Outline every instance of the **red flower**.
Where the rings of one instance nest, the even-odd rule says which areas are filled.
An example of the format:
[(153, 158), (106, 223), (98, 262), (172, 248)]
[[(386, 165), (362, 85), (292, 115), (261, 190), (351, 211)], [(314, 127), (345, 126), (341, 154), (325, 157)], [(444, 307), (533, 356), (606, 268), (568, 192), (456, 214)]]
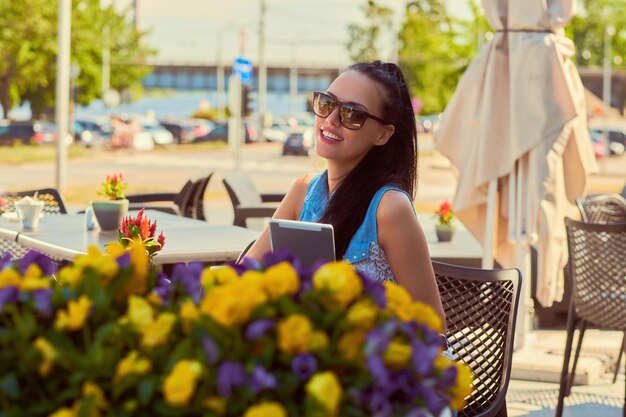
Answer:
[(144, 217), (144, 209), (141, 209), (135, 218), (128, 216), (123, 219), (118, 234), (118, 239), (126, 246), (132, 239), (139, 239), (146, 247), (147, 252), (151, 256), (158, 251), (162, 249), (165, 243), (165, 238), (162, 231), (158, 237), (156, 237), (157, 221), (152, 222), (146, 217)]
[(434, 213), (439, 216), (439, 222), (442, 224), (449, 224), (454, 217), (454, 213), (451, 206), (450, 202), (447, 200), (440, 204), (439, 209)]

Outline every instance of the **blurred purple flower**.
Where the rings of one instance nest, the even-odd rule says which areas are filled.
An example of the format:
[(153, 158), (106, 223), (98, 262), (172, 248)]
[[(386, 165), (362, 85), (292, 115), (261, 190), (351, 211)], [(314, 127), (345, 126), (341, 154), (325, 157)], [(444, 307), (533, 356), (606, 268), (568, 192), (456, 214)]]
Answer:
[(123, 269), (129, 266), (131, 263), (130, 252), (126, 252), (120, 256), (116, 258), (116, 262), (119, 268)]
[(13, 257), (11, 253), (12, 252), (7, 251), (1, 255), (0, 258), (0, 271), (13, 266)]
[(374, 385), (378, 387), (388, 387), (390, 384), (390, 374), (384, 363), (382, 358), (379, 356), (370, 356), (365, 359), (365, 363), (370, 372), (372, 376), (374, 381)]
[(375, 328), (367, 334), (366, 338), (365, 343), (364, 351), (367, 356), (376, 355), (382, 355), (386, 351), (390, 341), (390, 334), (381, 328)]
[(365, 277), (360, 273), (364, 286), (364, 292), (371, 297), (374, 302), (379, 308), (384, 309), (387, 307), (386, 291), (384, 285), (381, 283), (372, 279)]
[(171, 282), (166, 276), (165, 274), (159, 273), (156, 285), (153, 291), (160, 298), (163, 305), (168, 307), (170, 297), (173, 290)]
[(260, 270), (262, 266), (260, 262), (256, 259), (244, 256), (244, 257), (239, 264), (235, 263), (234, 262), (230, 264), (236, 271), (240, 276), (244, 272), (250, 270)]
[(314, 374), (317, 369), (317, 362), (315, 358), (312, 354), (306, 353), (308, 354), (301, 354), (294, 357), (291, 364), (292, 365), (292, 369), (296, 375), (300, 380), (307, 380)]
[(423, 383), (418, 386), (418, 397), (423, 399), (426, 407), (431, 414), (438, 417), (449, 402), (449, 398), (444, 397), (437, 392), (432, 388)]
[(273, 390), (277, 388), (277, 381), (276, 376), (266, 370), (263, 366), (258, 366), (254, 368), (251, 378), (251, 384), (253, 392), (258, 393), (264, 390)]
[(58, 268), (56, 263), (52, 259), (45, 255), (39, 252), (33, 250), (29, 250), (24, 256), (24, 257), (19, 260), (18, 264), (19, 272), (23, 275), (31, 264), (36, 264), (42, 271), (45, 276), (50, 276), (57, 272)]
[(424, 408), (414, 408), (409, 411), (405, 417), (430, 417), (432, 416), (428, 410)]
[(219, 348), (217, 344), (214, 339), (209, 336), (205, 336), (202, 340), (202, 344), (203, 350), (207, 358), (207, 362), (210, 364), (214, 364), (218, 361), (219, 357)]
[(450, 366), (442, 372), (442, 374), (437, 382), (437, 387), (445, 391), (452, 387), (455, 383), (457, 378), (458, 370), (456, 366)]
[(192, 262), (188, 264), (175, 264), (171, 278), (171, 282), (173, 286), (182, 288), (184, 294), (189, 295), (197, 305), (203, 296), (203, 289), (201, 283), (201, 277), (203, 266), (201, 262)]
[(0, 314), (3, 310), (6, 303), (15, 303), (18, 299), (19, 292), (16, 286), (7, 286), (0, 289)]
[(412, 350), (412, 362), (415, 372), (419, 375), (424, 376), (428, 376), (432, 373), (434, 360), (439, 354), (439, 345), (428, 345), (419, 340), (416, 339), (411, 342)]
[(393, 409), (391, 404), (387, 396), (380, 392), (374, 391), (369, 397), (369, 408), (373, 416), (378, 417), (391, 417)]
[(246, 329), (244, 336), (246, 340), (256, 340), (263, 336), (266, 333), (271, 330), (275, 327), (275, 322), (270, 319), (259, 319), (249, 324)]
[(217, 372), (217, 388), (218, 394), (222, 397), (230, 397), (233, 389), (241, 386), (245, 383), (246, 377), (245, 369), (242, 364), (235, 362), (226, 360), (219, 365)]
[(32, 291), (32, 295), (34, 302), (35, 306), (35, 310), (44, 317), (52, 317), (52, 305), (51, 301), (53, 290), (50, 288), (46, 288)]
[(282, 262), (288, 262), (293, 265), (297, 261), (296, 257), (292, 253), (292, 252), (287, 249), (278, 249), (278, 250), (271, 252), (266, 253), (263, 257), (263, 261), (262, 264), (267, 268), (273, 266)]
[(424, 342), (430, 345), (439, 345), (437, 346), (447, 347), (447, 342), (445, 336), (433, 330), (422, 323), (421, 328), (423, 334)]

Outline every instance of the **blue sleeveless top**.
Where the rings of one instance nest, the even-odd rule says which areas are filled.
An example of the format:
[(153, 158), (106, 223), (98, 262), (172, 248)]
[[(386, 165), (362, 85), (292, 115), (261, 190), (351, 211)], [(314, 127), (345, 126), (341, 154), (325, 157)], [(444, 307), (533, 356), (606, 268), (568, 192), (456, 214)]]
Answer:
[[(383, 250), (378, 243), (377, 230), (377, 209), (383, 194), (389, 190), (395, 190), (403, 192), (410, 199), (405, 191), (394, 185), (385, 185), (376, 192), (371, 201), (362, 224), (357, 230), (349, 244), (343, 259), (352, 264), (359, 272), (363, 272), (367, 276), (378, 281), (396, 281)], [(328, 202), (328, 193), (327, 170), (312, 178), (307, 191), (299, 218), (300, 221), (318, 222), (325, 210)]]

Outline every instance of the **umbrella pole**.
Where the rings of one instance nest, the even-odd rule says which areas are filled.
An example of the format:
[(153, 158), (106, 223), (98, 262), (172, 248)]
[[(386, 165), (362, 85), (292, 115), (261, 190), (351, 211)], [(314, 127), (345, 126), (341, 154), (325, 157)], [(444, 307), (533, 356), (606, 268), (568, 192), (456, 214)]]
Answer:
[(524, 189), (524, 179), (527, 178), (528, 171), (526, 162), (523, 158), (517, 160), (515, 168), (509, 178), (510, 189), (509, 220), (509, 225), (513, 225), (512, 230), (510, 229), (509, 240), (513, 240), (515, 245), (516, 267), (520, 270), (522, 277), (522, 284), (520, 300), (516, 320), (516, 331), (514, 349), (517, 350), (522, 348), (528, 344), (531, 334), (533, 318), (533, 308), (530, 287), (531, 272), (530, 251), (528, 229), (522, 226), (528, 226), (528, 220), (529, 212), (525, 210), (524, 198), (528, 191)]
[(497, 185), (497, 179), (491, 179), (488, 186), (487, 209), (485, 226), (484, 247), (482, 261), (482, 269), (493, 269), (494, 263), (493, 253), (494, 239), (495, 213)]

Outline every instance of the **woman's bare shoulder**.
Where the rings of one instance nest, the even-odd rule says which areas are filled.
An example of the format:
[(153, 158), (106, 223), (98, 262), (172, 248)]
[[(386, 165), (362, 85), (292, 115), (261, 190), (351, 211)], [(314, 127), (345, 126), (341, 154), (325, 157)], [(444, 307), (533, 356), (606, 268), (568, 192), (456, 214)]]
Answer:
[(391, 222), (400, 222), (404, 221), (408, 218), (415, 218), (415, 213), (412, 202), (404, 192), (396, 190), (389, 190), (383, 194), (377, 210), (377, 220), (384, 223)]

